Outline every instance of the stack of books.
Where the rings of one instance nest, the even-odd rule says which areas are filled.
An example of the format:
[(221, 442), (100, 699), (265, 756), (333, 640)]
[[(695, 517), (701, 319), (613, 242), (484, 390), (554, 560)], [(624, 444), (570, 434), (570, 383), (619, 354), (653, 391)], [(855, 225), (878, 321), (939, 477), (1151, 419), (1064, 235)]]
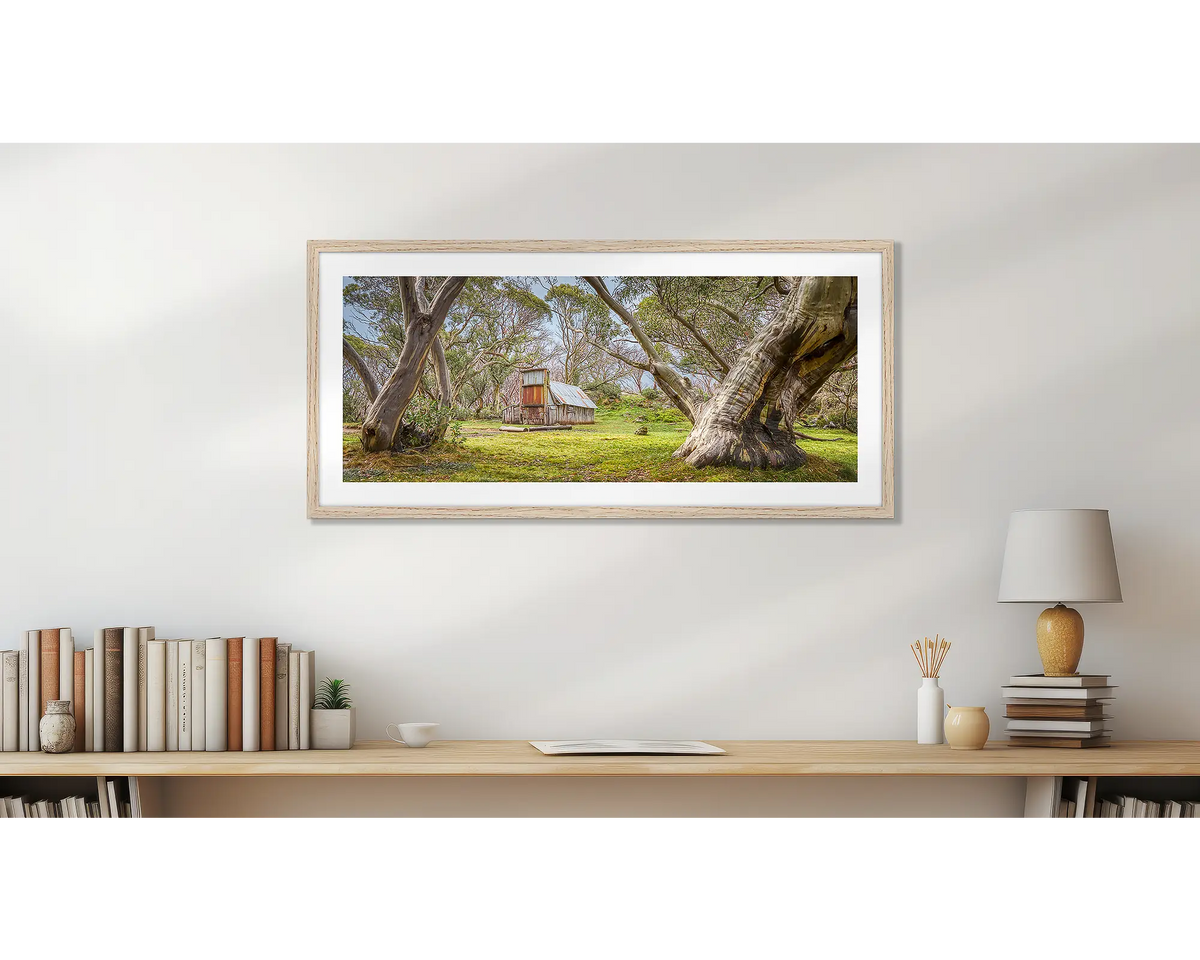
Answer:
[(1111, 742), (1109, 709), (1115, 692), (1108, 675), (1079, 675), (1067, 677), (1049, 677), (1042, 675), (1011, 676), (1009, 685), (1002, 687), (1010, 744), (1022, 746), (1082, 748), (1106, 746)]
[(0, 797), (0, 819), (21, 818), (42, 819), (65, 818), (141, 818), (143, 814), (137, 777), (106, 778), (102, 776), (97, 778), (96, 799), (80, 796), (69, 796), (59, 800), (31, 800), (27, 797)]

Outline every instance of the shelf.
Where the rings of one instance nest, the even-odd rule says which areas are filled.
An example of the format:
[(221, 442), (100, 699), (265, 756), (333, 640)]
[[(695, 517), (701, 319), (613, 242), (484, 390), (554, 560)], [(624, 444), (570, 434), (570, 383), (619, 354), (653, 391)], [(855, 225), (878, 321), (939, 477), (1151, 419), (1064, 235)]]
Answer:
[(249, 776), (871, 776), (1200, 776), (1200, 741), (1127, 741), (1096, 749), (1013, 748), (998, 740), (980, 751), (952, 751), (946, 746), (920, 746), (910, 741), (714, 741), (728, 752), (722, 756), (599, 756), (545, 757), (525, 741), (438, 741), (419, 751), (387, 741), (363, 741), (349, 751), (286, 751), (210, 753), (76, 753), (56, 756), (37, 753), (0, 753), (0, 776), (55, 776), (129, 775), (150, 777)]

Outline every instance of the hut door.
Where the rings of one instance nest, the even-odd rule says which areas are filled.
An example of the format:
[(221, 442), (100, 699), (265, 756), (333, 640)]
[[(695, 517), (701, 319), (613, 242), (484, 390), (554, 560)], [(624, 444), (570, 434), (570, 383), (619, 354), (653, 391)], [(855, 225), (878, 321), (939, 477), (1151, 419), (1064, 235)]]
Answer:
[(544, 404), (544, 392), (545, 388), (543, 384), (528, 384), (522, 386), (522, 394), (521, 403), (525, 406), (540, 406)]

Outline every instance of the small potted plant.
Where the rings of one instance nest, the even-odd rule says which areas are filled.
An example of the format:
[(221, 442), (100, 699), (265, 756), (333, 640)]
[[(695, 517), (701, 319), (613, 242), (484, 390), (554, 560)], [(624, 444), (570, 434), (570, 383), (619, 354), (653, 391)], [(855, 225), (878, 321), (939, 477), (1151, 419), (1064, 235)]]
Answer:
[(312, 749), (350, 749), (354, 745), (356, 730), (355, 710), (348, 692), (351, 686), (343, 680), (326, 678), (321, 685), (311, 712), (310, 738)]

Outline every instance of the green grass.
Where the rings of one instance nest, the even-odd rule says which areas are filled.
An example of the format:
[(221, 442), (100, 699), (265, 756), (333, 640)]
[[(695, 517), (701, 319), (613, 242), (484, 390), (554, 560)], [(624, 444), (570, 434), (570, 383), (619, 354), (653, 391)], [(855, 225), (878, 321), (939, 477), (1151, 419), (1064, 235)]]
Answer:
[[(462, 421), (463, 445), (442, 443), (425, 452), (364, 454), (356, 425), (346, 424), (343, 439), (345, 481), (474, 482), (854, 482), (857, 475), (857, 436), (840, 430), (805, 430), (815, 436), (833, 438), (833, 442), (800, 442), (809, 456), (805, 466), (796, 469), (747, 471), (731, 467), (694, 468), (672, 457), (692, 425), (673, 408), (643, 408), (624, 399), (618, 404), (598, 409), (596, 425), (575, 426), (571, 430), (521, 433), (501, 432), (499, 421)], [(642, 425), (648, 429), (647, 436), (634, 433)]]

